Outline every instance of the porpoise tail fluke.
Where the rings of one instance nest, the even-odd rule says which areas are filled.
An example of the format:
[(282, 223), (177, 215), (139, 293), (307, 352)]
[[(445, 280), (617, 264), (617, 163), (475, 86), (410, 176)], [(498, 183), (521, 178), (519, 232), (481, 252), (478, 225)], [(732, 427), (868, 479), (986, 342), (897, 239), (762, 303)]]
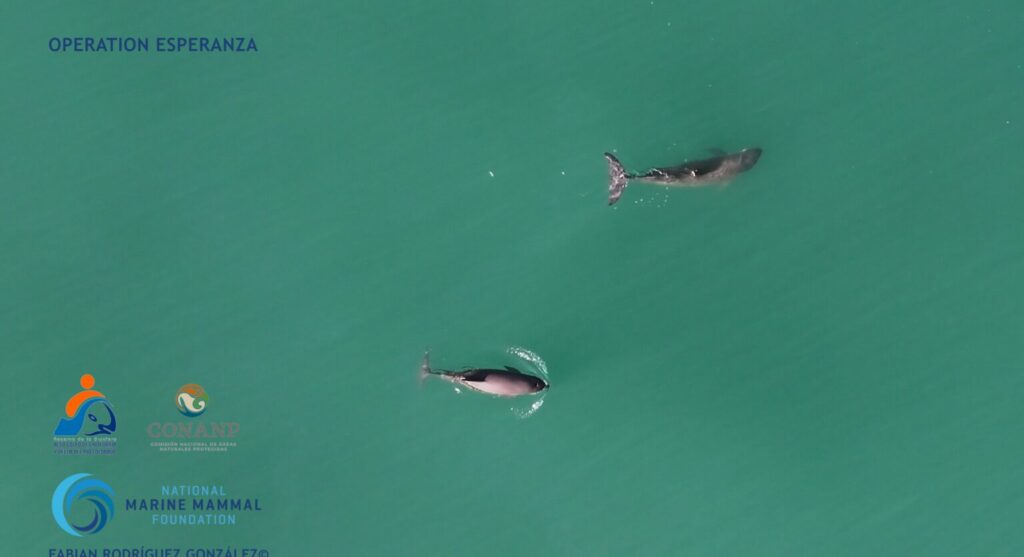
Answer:
[(432, 373), (430, 366), (429, 355), (429, 349), (424, 354), (418, 376), (420, 385), (422, 385), (423, 381)]
[(627, 186), (629, 176), (619, 160), (613, 154), (605, 152), (604, 155), (608, 163), (609, 177), (609, 184), (608, 205), (612, 205), (616, 203)]

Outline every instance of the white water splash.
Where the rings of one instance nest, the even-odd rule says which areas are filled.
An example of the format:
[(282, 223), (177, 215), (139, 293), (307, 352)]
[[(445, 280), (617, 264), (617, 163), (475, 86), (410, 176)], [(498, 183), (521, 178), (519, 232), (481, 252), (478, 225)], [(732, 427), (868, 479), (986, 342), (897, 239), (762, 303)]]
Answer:
[(540, 398), (533, 403), (526, 410), (514, 407), (510, 408), (510, 409), (517, 418), (524, 419), (528, 418), (540, 409), (544, 402), (546, 395), (546, 390), (545, 393), (540, 395)]
[(539, 355), (532, 351), (522, 347), (513, 346), (508, 348), (507, 352), (511, 355), (530, 364), (530, 368), (548, 384), (549, 388), (540, 393), (532, 403), (525, 407), (521, 404), (510, 407), (510, 409), (515, 416), (520, 419), (525, 419), (530, 417), (536, 413), (543, 405), (550, 388), (550, 375), (546, 363)]
[(513, 346), (508, 349), (509, 353), (532, 364), (539, 373), (547, 380), (548, 374), (546, 363), (539, 355), (525, 348)]

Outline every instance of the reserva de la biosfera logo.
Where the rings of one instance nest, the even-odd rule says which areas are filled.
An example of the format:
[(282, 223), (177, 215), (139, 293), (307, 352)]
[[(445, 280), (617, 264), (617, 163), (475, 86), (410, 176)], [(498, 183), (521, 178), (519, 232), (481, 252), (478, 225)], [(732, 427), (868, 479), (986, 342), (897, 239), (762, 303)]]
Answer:
[(80, 377), (79, 382), (81, 390), (71, 396), (65, 404), (63, 414), (54, 430), (53, 450), (55, 454), (70, 455), (110, 455), (116, 453), (117, 439), (113, 435), (117, 428), (117, 420), (113, 406), (106, 396), (96, 388), (96, 378), (87, 372)]
[(87, 473), (78, 473), (67, 477), (55, 489), (52, 499), (52, 512), (57, 525), (67, 533), (77, 537), (95, 534), (101, 531), (115, 515), (114, 492), (110, 485)]

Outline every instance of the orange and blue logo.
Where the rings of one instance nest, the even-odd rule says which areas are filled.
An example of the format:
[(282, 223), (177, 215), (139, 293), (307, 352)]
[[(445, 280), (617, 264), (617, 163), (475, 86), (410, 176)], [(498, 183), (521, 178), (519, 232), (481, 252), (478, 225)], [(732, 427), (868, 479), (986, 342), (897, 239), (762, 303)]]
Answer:
[(179, 412), (183, 415), (192, 418), (197, 417), (204, 413), (208, 406), (209, 398), (203, 387), (197, 384), (186, 384), (177, 391), (176, 398), (176, 405)]
[[(52, 499), (52, 513), (57, 524), (67, 533), (77, 537), (99, 533), (113, 517), (115, 506), (113, 501), (114, 492), (110, 485), (87, 473), (78, 473), (67, 477), (55, 489)], [(91, 506), (82, 507), (81, 502), (88, 502)]]
[(55, 436), (91, 436), (109, 435), (115, 432), (117, 424), (115, 414), (112, 405), (103, 393), (94, 389), (96, 379), (89, 373), (82, 375), (80, 379), (81, 391), (70, 397), (65, 406), (65, 417), (61, 418), (54, 432)]

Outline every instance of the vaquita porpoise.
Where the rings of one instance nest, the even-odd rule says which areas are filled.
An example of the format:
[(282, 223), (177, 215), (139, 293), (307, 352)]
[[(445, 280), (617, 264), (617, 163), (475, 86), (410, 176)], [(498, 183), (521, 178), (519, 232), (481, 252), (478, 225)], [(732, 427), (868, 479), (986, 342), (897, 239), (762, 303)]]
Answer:
[(435, 376), (459, 386), (476, 391), (502, 397), (513, 397), (538, 393), (548, 388), (548, 384), (542, 379), (522, 372), (510, 366), (506, 366), (502, 369), (475, 368), (459, 371), (437, 370), (431, 369), (429, 359), (429, 352), (424, 354), (420, 370), (420, 381), (430, 376)]
[(643, 173), (629, 173), (612, 153), (604, 153), (609, 169), (609, 191), (608, 204), (612, 205), (616, 203), (626, 188), (629, 180), (633, 180), (672, 187), (693, 187), (725, 182), (737, 175), (753, 167), (757, 162), (763, 151), (759, 148), (753, 148), (730, 154), (720, 150), (713, 150), (717, 156), (706, 159), (688, 162), (678, 166), (651, 169)]

